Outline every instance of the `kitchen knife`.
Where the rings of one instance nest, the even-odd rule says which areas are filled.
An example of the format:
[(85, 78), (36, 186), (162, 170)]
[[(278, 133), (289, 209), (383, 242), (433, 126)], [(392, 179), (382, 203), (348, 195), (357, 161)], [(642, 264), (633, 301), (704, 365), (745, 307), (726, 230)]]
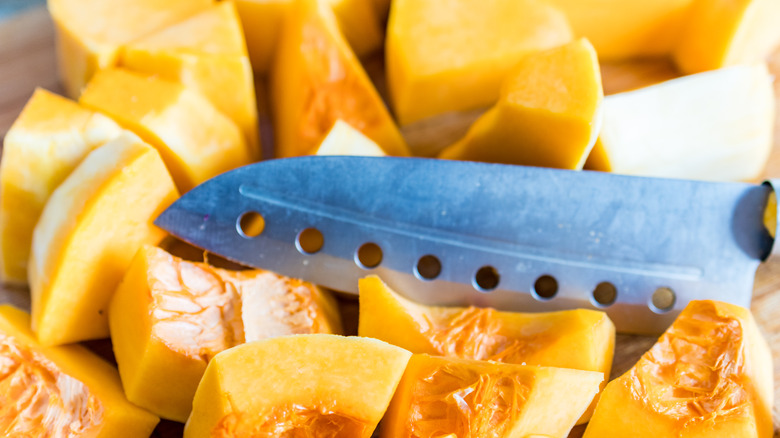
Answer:
[(474, 305), (521, 311), (550, 311), (575, 308), (591, 308), (605, 310), (621, 332), (652, 334), (662, 332), (690, 300), (715, 299), (749, 307), (756, 266), (773, 252), (774, 240), (764, 225), (764, 213), (772, 187), (771, 182), (762, 185), (692, 181), (623, 176), (605, 173), (418, 158), (309, 156), (266, 161), (236, 169), (209, 180), (184, 195), (159, 216), (155, 224), (187, 242), (244, 265), (266, 269), (342, 291), (356, 293), (359, 278), (376, 273), (393, 288), (414, 301), (431, 305)]

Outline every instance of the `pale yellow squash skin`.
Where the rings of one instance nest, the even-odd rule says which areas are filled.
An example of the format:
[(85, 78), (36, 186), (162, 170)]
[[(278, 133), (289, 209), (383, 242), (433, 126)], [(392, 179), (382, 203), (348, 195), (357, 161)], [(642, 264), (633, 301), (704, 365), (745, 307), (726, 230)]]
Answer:
[(123, 131), (115, 122), (101, 114), (83, 108), (74, 102), (42, 89), (36, 90), (6, 135), (3, 142), (3, 158), (0, 162), (0, 280), (7, 283), (27, 284), (27, 265), (29, 257), (33, 230), (46, 202), (53, 191), (91, 150), (120, 135)]
[(388, 85), (393, 108), (401, 126), (427, 118), (449, 112), (464, 111), (486, 107), (496, 102), (503, 79), (524, 54), (558, 46), (572, 40), (573, 34), (564, 13), (547, 3), (533, 0), (502, 0), (487, 2), (483, 0), (397, 0), (392, 3), (388, 25), (385, 55)]
[(158, 421), (158, 417), (128, 402), (124, 395), (116, 369), (83, 347), (74, 345), (54, 347), (43, 347), (35, 340), (35, 334), (30, 331), (30, 315), (8, 305), (1, 305), (0, 310), (0, 334), (11, 337), (21, 345), (43, 355), (54, 364), (59, 371), (83, 383), (92, 395), (96, 397), (102, 408), (102, 420), (93, 432), (95, 438), (137, 438), (150, 436)]
[[(270, 70), (273, 58), (275, 54), (279, 36), (286, 15), (289, 11), (293, 0), (235, 0), (243, 25), (252, 65), (255, 71), (260, 74), (265, 74)], [(383, 42), (383, 30), (372, 0), (325, 0), (324, 3), (329, 4), (336, 15), (341, 29), (352, 48), (358, 56), (367, 55), (379, 49)]]
[(340, 119), (346, 122), (379, 145), (389, 155), (410, 155), (406, 143), (371, 81), (339, 30), (334, 14), (325, 4), (316, 0), (294, 0), (280, 36), (277, 55), (274, 60), (271, 76), (271, 96), (275, 141), (275, 153), (278, 158), (312, 154), (335, 122)]
[(458, 437), (475, 437), (526, 438), (530, 436), (540, 436), (552, 438), (566, 438), (577, 421), (594, 399), (604, 378), (602, 373), (570, 369), (511, 364), (417, 354), (411, 358), (382, 423), (381, 438), (444, 436), (435, 434), (452, 433)]
[(179, 196), (158, 152), (132, 134), (126, 134), (93, 151), (51, 195), (34, 230), (29, 268), (32, 305), (32, 328), (41, 344), (47, 346), (108, 337), (108, 307), (111, 297), (136, 251), (143, 243), (157, 244), (166, 234), (152, 224), (153, 220)]
[(60, 75), (67, 95), (77, 99), (85, 85), (98, 70), (116, 65), (121, 48), (124, 44), (170, 25), (202, 10), (212, 4), (214, 0), (48, 0), (48, 8), (54, 21), (57, 38), (57, 52)]
[(112, 299), (109, 311), (109, 321), (114, 352), (125, 391), (129, 400), (167, 419), (185, 422), (190, 413), (195, 392), (209, 360), (219, 352), (243, 343), (271, 337), (300, 333), (341, 333), (341, 323), (336, 303), (330, 295), (313, 285), (260, 270), (231, 271), (215, 268), (204, 263), (187, 262), (159, 248), (145, 245), (137, 253)]
[(688, 305), (654, 346), (625, 374), (609, 383), (602, 394), (592, 419), (585, 433), (584, 438), (653, 437), (708, 438), (734, 437), (769, 438), (773, 436), (772, 408), (773, 400), (773, 369), (771, 352), (749, 310), (735, 305), (714, 301), (693, 301)]
[[(282, 420), (289, 419), (288, 426), (282, 429), (289, 431), (291, 426), (307, 427), (296, 420), (331, 418), (360, 430), (346, 436), (357, 438), (368, 438), (385, 412), (411, 355), (408, 351), (374, 339), (321, 334), (288, 336), (244, 344), (218, 354), (209, 364), (195, 396), (192, 413), (185, 426), (184, 437), (190, 438), (219, 436), (232, 426), (234, 437), (264, 436), (259, 432), (268, 432)], [(285, 416), (291, 411), (298, 413), (299, 418)]]
[(603, 93), (600, 70), (596, 53), (588, 39), (581, 39), (563, 46), (523, 56), (504, 81), (498, 103), (474, 123), (464, 138), (442, 151), (439, 158), (573, 169), (578, 170), (582, 168), (597, 138), (603, 119)]
[[(424, 306), (403, 298), (374, 275), (359, 280), (360, 311), (358, 335), (379, 339), (417, 353), (510, 363), (567, 368), (598, 372), (605, 376), (610, 374), (614, 352), (615, 326), (604, 312), (583, 309), (544, 313), (499, 312), (493, 309)], [(595, 406), (594, 402), (577, 424), (586, 423)]]
[(240, 127), (251, 150), (253, 160), (260, 160), (260, 146), (257, 107), (253, 75), (247, 52), (240, 21), (233, 2), (227, 1), (213, 6), (176, 24), (129, 43), (122, 52), (120, 64), (128, 69), (176, 81), (208, 98), (216, 108), (231, 119)]
[(548, 0), (566, 14), (575, 36), (589, 38), (602, 61), (613, 61), (649, 57), (657, 57), (669, 55), (688, 22), (690, 7), (693, 0)]
[(682, 73), (691, 74), (741, 64), (752, 64), (764, 61), (780, 43), (780, 2), (773, 0), (694, 0), (689, 14), (690, 18), (673, 52), (673, 58)]
[(341, 155), (364, 156), (385, 156), (387, 155), (377, 144), (345, 122), (337, 120), (322, 142), (316, 150), (316, 155)]
[(83, 105), (109, 115), (123, 126), (139, 135), (145, 141), (158, 149), (178, 188), (183, 193), (204, 181), (226, 171), (252, 162), (251, 152), (240, 130), (235, 123), (216, 109), (206, 98), (178, 83), (151, 76), (147, 76), (124, 69), (115, 68), (99, 71), (86, 88), (79, 101)]

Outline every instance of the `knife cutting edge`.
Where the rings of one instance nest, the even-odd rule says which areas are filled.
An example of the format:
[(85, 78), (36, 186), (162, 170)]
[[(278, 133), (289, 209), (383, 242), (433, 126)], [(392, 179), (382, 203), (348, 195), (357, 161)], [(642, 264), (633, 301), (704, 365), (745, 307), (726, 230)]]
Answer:
[[(715, 299), (749, 307), (757, 265), (775, 251), (774, 239), (763, 223), (770, 195), (780, 182), (762, 184), (720, 183), (625, 176), (605, 173), (418, 158), (309, 156), (266, 161), (239, 168), (211, 179), (185, 194), (157, 218), (155, 224), (189, 243), (239, 263), (303, 279), (339, 291), (357, 293), (358, 279), (374, 273), (411, 300), (430, 305), (474, 305), (521, 311), (550, 311), (575, 308), (591, 308), (606, 311), (620, 332), (651, 334), (663, 332), (690, 300)], [(767, 213), (777, 227), (776, 202)]]

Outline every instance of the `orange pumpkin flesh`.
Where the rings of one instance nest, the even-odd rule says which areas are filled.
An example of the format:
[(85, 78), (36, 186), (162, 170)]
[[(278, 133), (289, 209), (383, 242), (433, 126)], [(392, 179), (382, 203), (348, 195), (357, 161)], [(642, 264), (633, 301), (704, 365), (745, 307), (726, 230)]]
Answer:
[(406, 144), (380, 97), (357, 58), (351, 50), (340, 31), (333, 13), (324, 3), (313, 0), (296, 0), (291, 4), (280, 36), (278, 49), (271, 72), (271, 92), (274, 120), (275, 152), (278, 157), (285, 157), (312, 154), (336, 121), (341, 119), (374, 141), (389, 155), (410, 155)]
[[(371, 276), (360, 280), (359, 290), (360, 296), (359, 335), (380, 339), (413, 352), (460, 358), (597, 371), (608, 377), (611, 369), (614, 346), (615, 328), (610, 319), (602, 312), (585, 309), (535, 314), (512, 312), (500, 312), (490, 308), (432, 307), (414, 303), (398, 295), (377, 277)], [(592, 412), (592, 408), (587, 410), (580, 422), (586, 422)]]
[(0, 435), (7, 437), (40, 437), (65, 438), (88, 437), (102, 438), (117, 437), (149, 437), (159, 418), (129, 403), (125, 398), (115, 369), (108, 364), (80, 346), (43, 347), (38, 344), (29, 328), (30, 318), (27, 313), (4, 304), (0, 308)]
[(114, 351), (127, 396), (133, 402), (165, 418), (184, 422), (189, 414), (196, 388), (208, 362), (218, 353), (239, 344), (272, 337), (302, 333), (337, 333), (341, 331), (339, 316), (332, 299), (314, 285), (260, 270), (230, 271), (199, 263), (185, 261), (153, 246), (144, 246), (136, 255), (112, 301), (109, 316)]
[(196, 393), (191, 414), (185, 427), (184, 438), (211, 437), (274, 437), (369, 438), (386, 409), (411, 355), (405, 350), (374, 339), (321, 334), (287, 336), (244, 344), (220, 353), (210, 362)]
[(773, 435), (771, 407), (773, 402), (772, 359), (768, 345), (761, 335), (749, 311), (738, 306), (714, 301), (694, 301), (688, 305), (673, 324), (631, 370), (607, 385), (585, 434), (585, 438), (631, 437), (749, 437), (768, 438)]
[(437, 437), (452, 434), (460, 438), (499, 437), (525, 437), (533, 434), (554, 437), (565, 437), (592, 401), (604, 379), (603, 374), (596, 372), (438, 357), (423, 354), (412, 356), (383, 422), (382, 438), (402, 437), (419, 438)]

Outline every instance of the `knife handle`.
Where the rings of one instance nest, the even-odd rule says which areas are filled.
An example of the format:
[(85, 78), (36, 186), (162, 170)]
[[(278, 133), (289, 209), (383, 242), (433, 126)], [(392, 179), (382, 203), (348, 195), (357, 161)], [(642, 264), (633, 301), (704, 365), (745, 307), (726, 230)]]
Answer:
[(769, 179), (764, 182), (765, 185), (771, 188), (771, 190), (768, 196), (763, 218), (764, 225), (771, 236), (775, 240), (772, 246), (770, 253), (767, 258), (772, 256), (776, 256), (780, 255), (780, 244), (777, 243), (776, 234), (779, 224), (780, 215), (778, 213), (777, 192), (780, 187), (780, 179)]

